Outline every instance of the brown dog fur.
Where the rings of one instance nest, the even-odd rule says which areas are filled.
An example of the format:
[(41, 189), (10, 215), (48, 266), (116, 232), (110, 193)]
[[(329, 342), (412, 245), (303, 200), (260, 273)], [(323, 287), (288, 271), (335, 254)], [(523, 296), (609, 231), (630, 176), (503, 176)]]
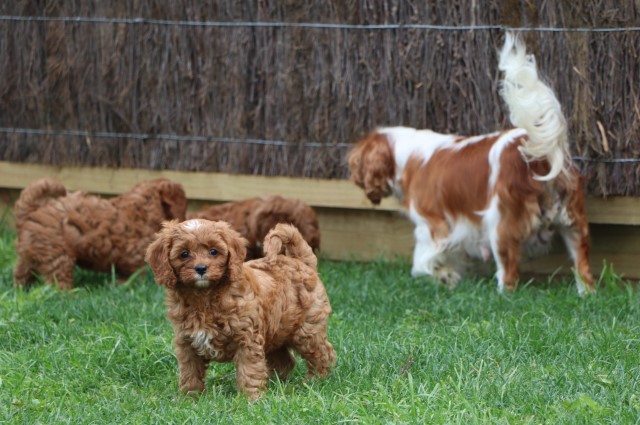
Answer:
[(279, 224), (268, 234), (264, 242), (265, 258), (244, 262), (247, 242), (227, 222), (194, 219), (179, 223), (175, 221), (166, 223), (154, 242), (149, 246), (145, 258), (153, 270), (157, 283), (165, 286), (168, 317), (174, 328), (174, 344), (179, 366), (179, 388), (186, 393), (203, 391), (207, 367), (211, 361), (236, 363), (237, 389), (255, 399), (265, 387), (268, 377), (276, 371), (283, 380), (295, 364), (290, 348), (305, 358), (309, 375), (325, 376), (335, 362), (335, 352), (327, 337), (327, 321), (331, 308), (325, 289), (317, 273), (317, 258), (294, 226)]
[(184, 219), (186, 211), (186, 197), (182, 186), (165, 179), (158, 179), (139, 183), (126, 193), (110, 199), (106, 199), (79, 191), (68, 193), (62, 183), (50, 178), (44, 178), (29, 185), (22, 192), (14, 207), (16, 221), (17, 237), (15, 245), (18, 259), (14, 272), (14, 281), (17, 286), (22, 286), (34, 280), (36, 275), (40, 275), (46, 283), (56, 282), (61, 289), (73, 288), (74, 265), (91, 270), (109, 272), (113, 266), (120, 277), (127, 277), (144, 265), (144, 251), (165, 220)]
[(274, 195), (274, 196), (255, 197), (239, 201), (207, 206), (192, 214), (188, 214), (187, 218), (202, 218), (214, 221), (221, 220), (227, 222), (248, 241), (247, 260), (263, 257), (262, 243), (268, 232), (278, 223), (284, 223), (293, 224), (300, 232), (305, 240), (317, 254), (320, 247), (320, 232), (316, 213), (310, 206), (299, 200)]

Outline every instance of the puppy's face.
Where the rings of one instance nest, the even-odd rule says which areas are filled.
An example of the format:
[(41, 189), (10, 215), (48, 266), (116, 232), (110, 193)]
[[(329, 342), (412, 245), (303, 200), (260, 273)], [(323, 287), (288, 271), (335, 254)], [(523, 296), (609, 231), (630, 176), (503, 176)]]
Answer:
[(216, 225), (206, 225), (204, 221), (198, 220), (190, 220), (181, 224), (181, 237), (175, 238), (169, 256), (169, 261), (177, 276), (179, 282), (185, 285), (203, 288), (209, 287), (213, 283), (220, 281), (226, 273), (230, 255), (229, 248)]
[(197, 288), (206, 288), (232, 280), (240, 278), (242, 271), (242, 263), (246, 254), (246, 241), (225, 222), (214, 222), (202, 219), (194, 219), (179, 223), (175, 221), (166, 223), (154, 242), (149, 246), (145, 260), (150, 264), (158, 283), (173, 289), (176, 285)]

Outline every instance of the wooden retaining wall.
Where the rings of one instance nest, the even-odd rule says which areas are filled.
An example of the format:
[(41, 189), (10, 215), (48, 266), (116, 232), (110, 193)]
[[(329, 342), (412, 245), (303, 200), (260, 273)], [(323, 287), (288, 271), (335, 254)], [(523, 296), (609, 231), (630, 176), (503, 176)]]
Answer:
[[(315, 208), (318, 214), (322, 236), (321, 255), (327, 258), (341, 260), (345, 259), (364, 260), (379, 258), (410, 257), (413, 247), (412, 224), (403, 216), (401, 206), (393, 199), (385, 199), (379, 207), (373, 208), (360, 190), (347, 180), (332, 180), (221, 174), (213, 173), (79, 167), (60, 167), (47, 165), (0, 162), (0, 204), (12, 206), (21, 189), (32, 181), (45, 176), (57, 177), (71, 190), (85, 190), (96, 194), (111, 195), (122, 193), (135, 183), (142, 180), (163, 177), (179, 182), (184, 186), (190, 202), (190, 209), (197, 209), (201, 204), (238, 200), (248, 197), (275, 194), (301, 199)], [(640, 198), (612, 197), (607, 199), (587, 198), (587, 209), (592, 235), (592, 249), (591, 262), (595, 273), (599, 273), (605, 262), (614, 266), (615, 271), (628, 278), (640, 279)], [(564, 251), (557, 246), (548, 256), (523, 262), (522, 270), (527, 273), (569, 272), (567, 257)]]

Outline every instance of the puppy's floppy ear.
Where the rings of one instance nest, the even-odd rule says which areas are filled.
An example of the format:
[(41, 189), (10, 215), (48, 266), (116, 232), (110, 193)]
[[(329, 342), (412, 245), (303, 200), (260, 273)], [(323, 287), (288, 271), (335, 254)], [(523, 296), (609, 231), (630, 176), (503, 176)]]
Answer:
[(177, 281), (177, 277), (171, 265), (169, 256), (172, 246), (172, 237), (173, 229), (178, 223), (177, 219), (172, 221), (163, 223), (163, 229), (155, 235), (156, 239), (148, 246), (145, 256), (145, 260), (150, 266), (154, 274), (155, 279), (157, 283), (171, 289), (175, 288)]
[(164, 213), (167, 220), (176, 219), (183, 221), (185, 219), (187, 204), (186, 195), (183, 186), (169, 180), (163, 179), (159, 181), (159, 192)]
[(223, 238), (226, 244), (229, 253), (228, 260), (228, 275), (230, 280), (236, 281), (242, 278), (242, 268), (247, 252), (248, 241), (237, 232), (226, 222), (220, 222), (225, 228), (222, 234)]

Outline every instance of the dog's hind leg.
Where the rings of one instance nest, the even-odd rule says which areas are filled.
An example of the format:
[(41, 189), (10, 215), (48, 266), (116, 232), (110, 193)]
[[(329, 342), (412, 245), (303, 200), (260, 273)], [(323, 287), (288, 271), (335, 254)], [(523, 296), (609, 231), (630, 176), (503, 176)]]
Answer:
[[(505, 289), (510, 292), (516, 289), (518, 279), (518, 267), (521, 251), (521, 245), (527, 233), (526, 229), (530, 224), (530, 218), (524, 213), (528, 209), (524, 208), (517, 209), (507, 207), (500, 211), (498, 198), (497, 196), (492, 200), (491, 205), (485, 214), (484, 224), (487, 230), (494, 260), (497, 268), (496, 277), (498, 284), (498, 291), (502, 293)], [(520, 214), (514, 211), (520, 211)]]
[(317, 315), (309, 314), (315, 320), (305, 322), (296, 333), (293, 338), (293, 348), (307, 361), (308, 376), (316, 375), (322, 377), (326, 376), (334, 365), (336, 360), (335, 352), (332, 345), (328, 340), (326, 330), (326, 320), (318, 319)]
[(417, 224), (414, 233), (416, 242), (414, 250), (411, 274), (415, 277), (423, 275), (433, 276), (440, 282), (450, 289), (455, 288), (460, 281), (461, 277), (455, 269), (447, 263), (447, 257), (445, 252), (447, 247), (446, 240), (448, 233), (448, 227), (444, 221), (440, 221), (437, 225), (422, 223)]
[(576, 288), (579, 294), (591, 293), (595, 291), (594, 280), (590, 268), (588, 257), (589, 247), (589, 239), (587, 227), (576, 226), (568, 228), (560, 228), (559, 231), (563, 239), (574, 264), (574, 273), (576, 281)]
[(30, 265), (21, 257), (19, 257), (15, 266), (13, 273), (14, 285), (17, 287), (22, 287), (35, 280), (35, 278), (32, 272)]
[(509, 233), (507, 226), (499, 225), (490, 239), (492, 247), (494, 259), (497, 267), (496, 276), (498, 284), (498, 291), (502, 293), (505, 289), (511, 293), (516, 288), (518, 280), (518, 264), (520, 259), (521, 241)]
[(270, 375), (275, 372), (280, 380), (284, 380), (288, 374), (295, 366), (295, 359), (290, 352), (288, 347), (284, 346), (272, 352), (267, 355), (267, 364)]
[(563, 239), (574, 264), (574, 273), (576, 280), (576, 288), (579, 294), (590, 293), (595, 290), (593, 277), (591, 271), (589, 261), (589, 256), (590, 240), (588, 222), (584, 210), (584, 197), (582, 183), (578, 177), (576, 177), (576, 187), (570, 193), (564, 213), (559, 215), (559, 232)]
[(35, 280), (38, 275), (44, 282), (51, 284), (56, 284), (61, 289), (65, 290), (73, 288), (75, 259), (65, 254), (61, 254), (55, 250), (50, 250), (46, 255), (39, 258), (36, 264), (24, 259), (29, 257), (20, 253), (13, 273), (15, 286), (23, 286)]
[(75, 259), (65, 254), (52, 258), (51, 261), (46, 261), (41, 264), (38, 271), (42, 276), (46, 283), (57, 283), (59, 289), (67, 290), (73, 288), (74, 276)]

